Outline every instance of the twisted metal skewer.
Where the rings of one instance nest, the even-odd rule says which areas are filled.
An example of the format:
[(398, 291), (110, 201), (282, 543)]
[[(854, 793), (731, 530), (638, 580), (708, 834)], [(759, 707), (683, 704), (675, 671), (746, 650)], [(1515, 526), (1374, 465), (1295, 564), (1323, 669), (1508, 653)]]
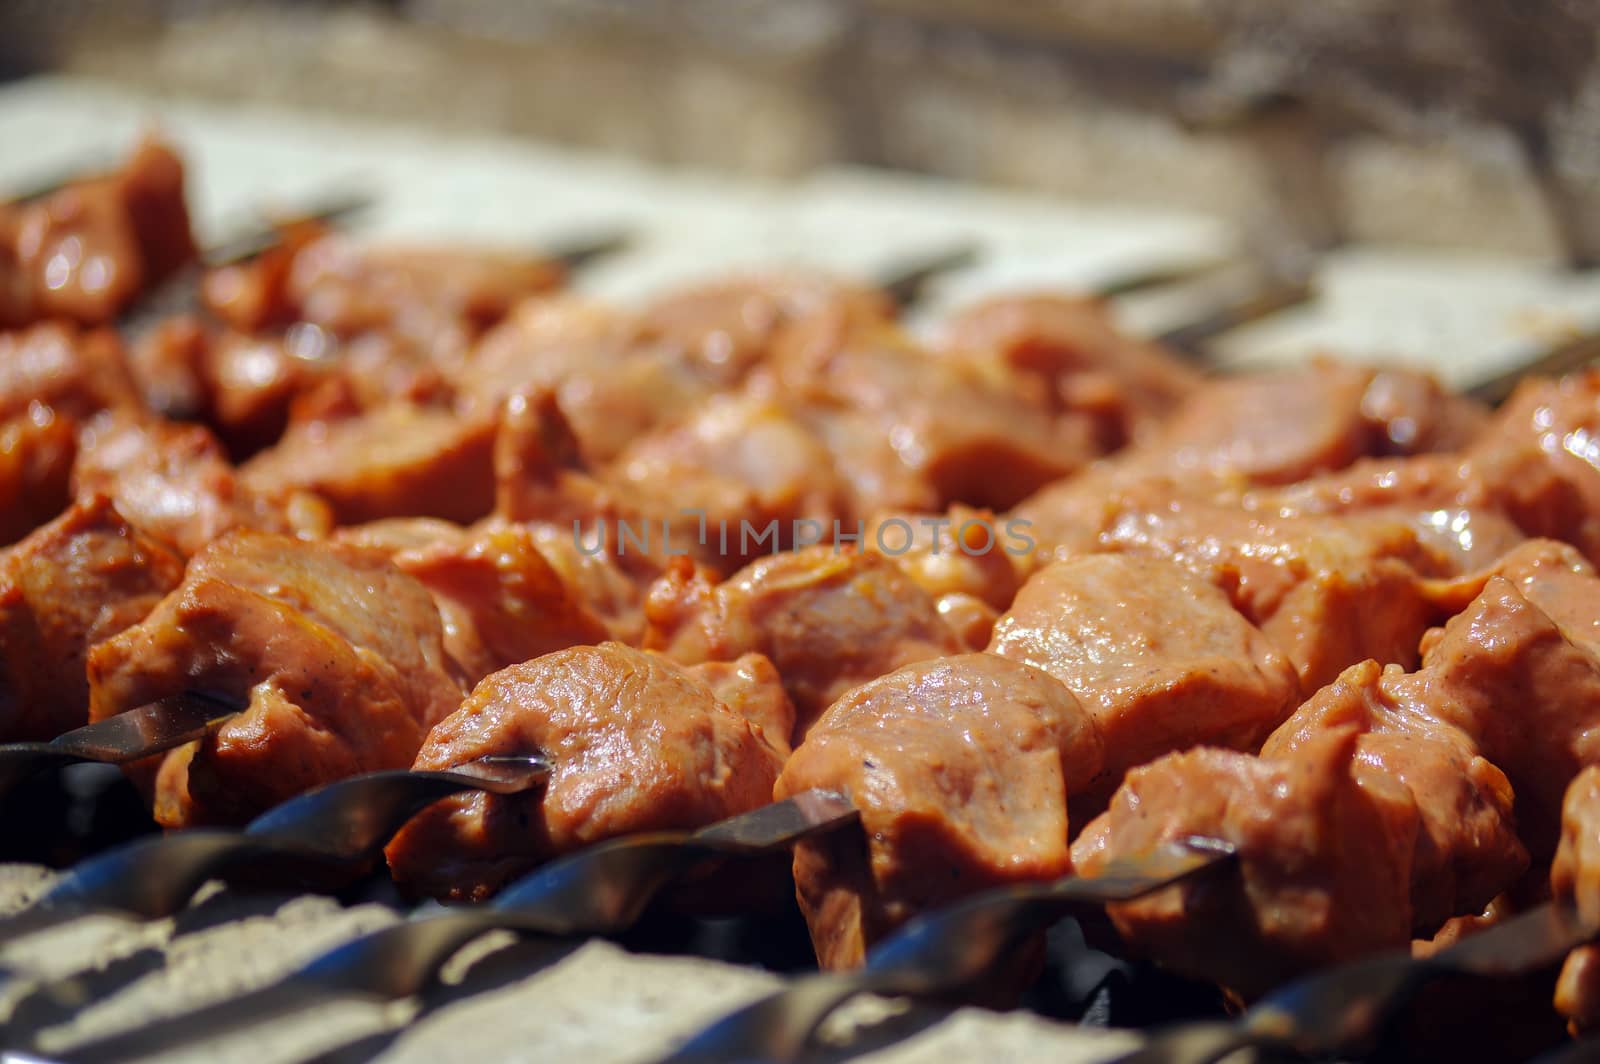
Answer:
[(27, 777), (49, 767), (81, 762), (125, 764), (158, 754), (203, 737), (211, 725), (235, 713), (240, 707), (230, 701), (198, 691), (171, 696), (64, 733), (49, 742), (24, 742), (0, 744), (0, 796)]
[(828, 973), (807, 977), (710, 1025), (665, 1060), (663, 1064), (738, 1060), (793, 1061), (800, 1057), (825, 1019), (850, 999), (870, 993), (921, 998), (945, 998), (972, 990), (998, 971), (1031, 936), (1079, 908), (1130, 900), (1185, 880), (1232, 860), (1233, 848), (1212, 839), (1193, 839), (1164, 846), (1150, 853), (1110, 863), (1102, 873), (1093, 877), (1068, 876), (1051, 882), (1017, 885), (986, 891), (915, 920), (874, 949), (861, 969), (845, 973)]
[(1185, 1024), (1157, 1035), (1145, 1047), (1120, 1060), (1117, 1064), (1211, 1064), (1243, 1048), (1273, 1049), (1313, 1058), (1369, 1051), (1398, 1010), (1427, 982), (1449, 974), (1502, 979), (1544, 969), (1595, 935), (1596, 929), (1583, 924), (1569, 905), (1548, 902), (1428, 957), (1416, 958), (1407, 950), (1363, 959), (1291, 983), (1258, 1002), (1233, 1022)]
[(264, 863), (308, 867), (324, 871), (357, 867), (374, 859), (401, 826), (424, 807), (452, 794), (475, 789), (497, 794), (519, 793), (545, 783), (552, 768), (542, 755), (490, 755), (446, 771), (378, 771), (335, 782), (288, 801), (259, 816), (242, 830), (195, 829), (133, 842), (82, 863), (30, 907), (0, 923), (0, 941), (67, 923), (88, 913), (111, 912), (150, 920), (179, 912), (205, 883), (213, 879), (237, 882), (257, 874)]
[(492, 930), (549, 936), (615, 933), (632, 925), (661, 890), (678, 877), (712, 859), (752, 857), (779, 851), (802, 838), (857, 823), (859, 815), (843, 796), (827, 791), (808, 791), (693, 832), (658, 832), (605, 842), (545, 866), (508, 887), (492, 903), (468, 907), (425, 906), (406, 921), (356, 938), (309, 961), (281, 980), (218, 1004), (71, 1048), (74, 1062), (110, 1061), (184, 1044), (295, 1011), (334, 995), (385, 1000), (406, 998), (427, 989), (447, 960), (471, 941)]

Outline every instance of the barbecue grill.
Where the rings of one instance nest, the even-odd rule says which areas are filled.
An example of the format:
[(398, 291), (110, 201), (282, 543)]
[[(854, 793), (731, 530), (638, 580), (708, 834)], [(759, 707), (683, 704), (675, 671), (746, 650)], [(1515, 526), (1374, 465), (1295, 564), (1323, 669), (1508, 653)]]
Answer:
[[(649, 904), (708, 859), (739, 861), (742, 849), (780, 849), (806, 832), (836, 830), (852, 816), (840, 799), (765, 811), (757, 819), (684, 836), (609, 843), (540, 869), (488, 906), (463, 912), (404, 906), (386, 873), (360, 869), (388, 822), (330, 874), (317, 853), (343, 808), (371, 808), (371, 793), (268, 814), (245, 830), (249, 861), (206, 863), (159, 899), (142, 890), (178, 851), (154, 849), (155, 865), (94, 863), (158, 842), (130, 786), (102, 749), (78, 748), (87, 763), (30, 774), (0, 800), (0, 892), (0, 1007), (9, 1011), (4, 1040), (20, 1059), (117, 1060), (140, 1056), (345, 1061), (499, 1052), (539, 1059), (586, 1052), (610, 1059), (925, 1059), (1059, 1055), (1061, 1059), (1201, 1061), (1250, 1045), (1282, 1056), (1442, 1052), (1452, 1034), (1409, 1029), (1407, 1005), (1441, 990), (1484, 993), (1462, 975), (1494, 979), (1493, 992), (1547, 998), (1550, 966), (1589, 934), (1565, 908), (1541, 909), (1423, 962), (1385, 956), (1288, 987), (1239, 1016), (1213, 990), (1096, 948), (1111, 939), (1099, 906), (1183, 877), (1221, 874), (1231, 855), (1199, 845), (1031, 897), (1006, 892), (933, 913), (885, 943), (859, 977), (820, 977), (798, 913), (707, 920)], [(1130, 315), (1197, 358), (1235, 366), (1274, 358), (1273, 329), (1337, 337), (1339, 313), (1317, 304), (1318, 287), (1263, 267), (1202, 221), (1151, 216), (1135, 248), (1110, 241), (1053, 265), (1061, 281), (1125, 297)], [(959, 193), (916, 187), (892, 242), (876, 233), (857, 246), (817, 238), (830, 222), (875, 211), (885, 194), (863, 178), (838, 177), (804, 192), (814, 209), (778, 241), (782, 250), (834, 246), (845, 260), (823, 263), (882, 280), (915, 310), (995, 277), (1042, 274), (1050, 264), (1040, 246), (1123, 225), (1016, 202), (963, 203)], [(743, 233), (793, 190), (744, 187), (719, 216), (721, 190), (688, 189), (651, 175), (610, 170), (582, 211), (553, 211), (517, 237), (527, 247), (552, 248), (578, 233), (627, 232), (629, 245), (591, 263), (583, 240), (584, 283), (606, 292), (636, 291), (682, 270), (680, 202), (726, 234)], [(1558, 338), (1491, 335), (1442, 371), (1451, 381), (1499, 399), (1518, 368), (1567, 368), (1593, 356), (1586, 311), (1600, 307), (1600, 286), (1558, 278), (1550, 301), (1568, 316)], [(1004, 943), (1021, 927), (1050, 929), (1048, 961), (1017, 1014), (1000, 1017), (962, 1006), (983, 999), (985, 943)], [(373, 197), (374, 232), (452, 228), (374, 173), (342, 174), (345, 157), (402, 159), (426, 146), (393, 134), (366, 133), (377, 146), (322, 163), (332, 181), (363, 181)], [(99, 91), (68, 84), (7, 90), (33, 106), (9, 111), (0, 93), (0, 140), (54, 108), (75, 113)], [(166, 118), (202, 152), (225, 158), (232, 114), (178, 106)], [(337, 133), (279, 115), (252, 118), (263, 135), (315, 156)], [(1548, 1030), (1505, 1032), (1465, 1023), (1458, 1034), (1481, 1053), (1499, 1036), (1507, 1053), (1560, 1044), (1554, 1016)], [(490, 162), (508, 181), (570, 183), (563, 160), (532, 154)], [(660, 196), (661, 216), (603, 213), (618, 189)], [(508, 780), (497, 771), (491, 780), (429, 780), (427, 786), (537, 788), (538, 772)], [(202, 706), (196, 719), (140, 752), (167, 749), (222, 709)], [(260, 199), (263, 188), (207, 188), (201, 203)], [(85, 142), (123, 130), (118, 101), (101, 124), (79, 126)], [(316, 202), (303, 188), (274, 192), (279, 213)], [(969, 211), (953, 229), (941, 209), (952, 201)], [(1484, 278), (1467, 277), (1461, 288), (1466, 307)], [(438, 197), (464, 210), (467, 195)]]

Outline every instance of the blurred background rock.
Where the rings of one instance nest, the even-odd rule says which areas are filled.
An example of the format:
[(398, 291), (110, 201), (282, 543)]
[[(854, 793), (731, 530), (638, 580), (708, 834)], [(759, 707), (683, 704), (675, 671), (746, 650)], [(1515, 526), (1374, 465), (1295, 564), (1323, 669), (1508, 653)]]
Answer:
[(780, 177), (843, 161), (910, 170), (1106, 202), (1199, 208), (1239, 221), (1278, 245), (1315, 249), (1350, 240), (1454, 247), (1592, 262), (1600, 259), (1600, 9), (1597, 0), (502, 0), (396, 0), (358, 3), (305, 0), (0, 0), (0, 74), (62, 71), (190, 97), (260, 101), (548, 140), (665, 163)]

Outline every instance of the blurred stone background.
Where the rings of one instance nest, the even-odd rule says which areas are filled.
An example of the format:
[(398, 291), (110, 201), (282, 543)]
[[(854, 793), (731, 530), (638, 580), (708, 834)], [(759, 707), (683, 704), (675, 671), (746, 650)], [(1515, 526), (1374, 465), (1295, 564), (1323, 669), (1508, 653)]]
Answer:
[(1600, 261), (1600, 3), (1595, 0), (470, 0), (275, 0), (0, 0), (0, 74), (55, 70), (188, 97), (255, 100), (555, 141), (660, 162), (763, 175), (799, 174), (831, 162), (866, 163), (1105, 202), (1199, 208), (1239, 222), (1281, 248), (1312, 249), (1358, 240)]

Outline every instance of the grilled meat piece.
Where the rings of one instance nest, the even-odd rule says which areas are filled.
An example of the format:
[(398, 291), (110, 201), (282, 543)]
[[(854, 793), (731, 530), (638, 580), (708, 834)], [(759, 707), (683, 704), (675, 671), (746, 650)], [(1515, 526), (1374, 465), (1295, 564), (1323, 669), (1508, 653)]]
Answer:
[[(1563, 803), (1561, 839), (1551, 870), (1551, 892), (1559, 899), (1571, 901), (1577, 907), (1580, 917), (1590, 926), (1600, 926), (1600, 766), (1588, 766), (1576, 776), (1567, 789)], [(1562, 968), (1555, 992), (1555, 1009), (1569, 1019), (1569, 1026), (1575, 1037), (1591, 1033), (1600, 1025), (1600, 945), (1590, 943), (1571, 952)]]
[(1216, 381), (1194, 393), (1157, 434), (1136, 448), (1126, 459), (1146, 472), (1180, 477), (1209, 476), (1255, 484), (1285, 484), (1346, 467), (1361, 457), (1457, 449), (1475, 437), (1485, 422), (1481, 407), (1446, 393), (1431, 378), (1320, 360), (1304, 367)]
[(645, 607), (649, 625), (644, 644), (682, 662), (730, 661), (752, 652), (766, 655), (776, 667), (797, 711), (795, 739), (802, 737), (819, 715), (848, 689), (913, 662), (962, 652), (966, 647), (941, 618), (935, 601), (891, 560), (880, 555), (819, 545), (758, 560), (719, 584), (686, 562), (672, 567), (651, 589)]
[(1600, 435), (1600, 372), (1590, 371), (1557, 379), (1528, 381), (1468, 444), (1454, 454), (1422, 455), (1401, 460), (1361, 462), (1338, 474), (1315, 478), (1280, 490), (1247, 494), (1243, 503), (1252, 510), (1297, 514), (1408, 513), (1423, 537), (1455, 553), (1461, 573), (1482, 568), (1523, 536), (1555, 538), (1574, 545), (1592, 560), (1600, 559), (1600, 482), (1592, 440)]
[(1107, 518), (1107, 501), (1127, 493), (1240, 506), (1253, 512), (1286, 517), (1393, 507), (1420, 524), (1440, 508), (1473, 506), (1472, 498), (1457, 498), (1457, 458), (1415, 458), (1420, 477), (1411, 475), (1412, 461), (1360, 462), (1361, 458), (1443, 452), (1464, 447), (1486, 431), (1486, 415), (1479, 405), (1444, 392), (1432, 378), (1410, 372), (1319, 362), (1303, 368), (1220, 380), (1197, 389), (1169, 418), (1126, 448), (1080, 474), (1050, 485), (1019, 505), (1014, 516), (1028, 520), (1041, 544), (1078, 550), (1098, 536)]
[(1100, 300), (1031, 292), (988, 299), (958, 312), (947, 325), (942, 345), (952, 351), (991, 357), (1014, 369), (1043, 377), (1048, 383), (1061, 410), (1092, 418), (1099, 448), (1107, 453), (1152, 435), (1182, 400), (1201, 386), (1202, 378), (1192, 366), (1155, 344), (1136, 339), (1116, 329), (1108, 304)]
[(1201, 748), (1167, 756), (1129, 771), (1106, 813), (1086, 827), (1073, 846), (1074, 863), (1091, 875), (1111, 860), (1140, 853), (1162, 843), (1191, 836), (1219, 838), (1234, 844), (1240, 854), (1238, 872), (1222, 882), (1202, 882), (1166, 889), (1144, 899), (1110, 907), (1109, 912), (1130, 948), (1189, 974), (1213, 980), (1248, 1000), (1303, 972), (1409, 942), (1412, 930), (1409, 872), (1420, 820), (1408, 788), (1380, 771), (1363, 770), (1358, 755), (1359, 729), (1349, 726), (1319, 733), (1287, 757), (1259, 758), (1233, 751)]
[(91, 325), (109, 324), (143, 293), (192, 260), (196, 253), (183, 193), (183, 163), (171, 149), (155, 139), (143, 140), (119, 170), (104, 176), (73, 182), (38, 201), (0, 208), (0, 327), (16, 328), (51, 317)]
[[(433, 727), (414, 764), (417, 769), (447, 769), (490, 753), (544, 752), (555, 768), (542, 795), (495, 796), (471, 792), (437, 802), (411, 821), (386, 849), (394, 878), (411, 891), (441, 897), (481, 899), (540, 862), (582, 846), (627, 833), (700, 826), (768, 803), (787, 746), (765, 738), (763, 723), (745, 718), (734, 707), (752, 700), (767, 705), (782, 698), (770, 672), (752, 661), (743, 676), (719, 670), (712, 682), (657, 655), (610, 643), (564, 650), (497, 672), (481, 681), (460, 709)], [(786, 729), (782, 712), (766, 722)], [(742, 693), (734, 688), (747, 677), (751, 689)]]
[(1290, 665), (1258, 629), (1238, 613), (1219, 589), (1167, 561), (1124, 556), (1095, 555), (1053, 563), (1030, 578), (997, 624), (988, 651), (1047, 671), (1071, 690), (1095, 722), (1105, 742), (1105, 773), (1094, 789), (1103, 802), (1128, 770), (1164, 754), (1204, 744), (1252, 752), (1298, 703), (1299, 683)]
[(719, 386), (729, 386), (769, 360), (804, 364), (824, 358), (855, 331), (893, 321), (896, 308), (883, 292), (821, 275), (793, 272), (737, 276), (668, 293), (644, 307), (637, 320), (638, 335), (645, 343), (665, 349)]
[(1600, 762), (1596, 725), (1600, 718), (1600, 661), (1591, 650), (1594, 611), (1600, 608), (1600, 579), (1585, 575), (1590, 589), (1583, 618), (1561, 613), (1561, 599), (1552, 602), (1550, 613), (1503, 576), (1494, 576), (1468, 608), (1451, 619), (1438, 634), (1430, 634), (1418, 680), (1437, 716), (1470, 735), (1488, 759), (1504, 770), (1516, 792), (1516, 810), (1520, 834), (1535, 858), (1548, 859), (1556, 847), (1563, 796), (1568, 784), (1582, 767)]
[(756, 384), (787, 396), (834, 454), (834, 464), (851, 489), (853, 514), (864, 515), (887, 509), (940, 511), (955, 502), (999, 508), (1012, 506), (1043, 485), (1078, 470), (1099, 454), (1087, 420), (1057, 412), (1037, 382), (993, 361), (934, 354), (899, 330), (886, 325), (856, 332), (822, 358), (774, 362), (771, 380)]
[(1424, 577), (1446, 574), (1448, 564), (1425, 545), (1409, 521), (1377, 514), (1342, 517), (1272, 517), (1250, 513), (1235, 506), (1193, 499), (1175, 499), (1152, 485), (1126, 494), (1106, 510), (1111, 515), (1097, 543), (1101, 549), (1169, 559), (1225, 589), (1239, 610), (1289, 658), (1307, 695), (1335, 677), (1346, 667), (1368, 658), (1415, 667), (1419, 637), (1436, 618)]
[(0, 546), (13, 543), (62, 512), (71, 500), (71, 472), (77, 449), (77, 427), (75, 421), (40, 404), (25, 414), (0, 421)]
[(89, 655), (90, 715), (95, 721), (175, 693), (198, 689), (237, 703), (243, 710), (202, 741), (166, 756), (156, 784), (155, 815), (167, 827), (237, 822), (317, 785), (362, 771), (409, 766), (429, 727), (456, 708), (462, 690), (448, 672), (439, 614), (426, 588), (376, 552), (336, 543), (309, 543), (275, 534), (235, 529), (207, 545), (190, 561), (181, 584), (140, 623), (95, 647)]
[(569, 425), (584, 465), (595, 468), (614, 459), (635, 438), (686, 418), (716, 390), (712, 382), (670, 349), (640, 342), (635, 319), (574, 295), (525, 300), (476, 346), (452, 379), (462, 411), (473, 415), (495, 411), (515, 395), (549, 391)]
[(107, 408), (137, 407), (141, 398), (116, 335), (104, 330), (82, 331), (70, 324), (50, 322), (14, 332), (0, 332), (0, 418), (18, 417), (41, 405), (66, 416), (82, 419)]
[(1383, 669), (1371, 660), (1352, 667), (1307, 702), (1263, 744), (1261, 755), (1267, 758), (1288, 757), (1322, 733), (1349, 725), (1361, 731), (1356, 746), (1362, 769), (1377, 770), (1407, 786), (1417, 806), (1420, 829), (1410, 868), (1412, 921), (1415, 934), (1429, 934), (1453, 917), (1479, 914), (1527, 868), (1529, 855), (1516, 833), (1512, 786), (1500, 769), (1483, 756), (1471, 735), (1440, 718), (1426, 673), (1407, 674), (1393, 666)]
[(292, 490), (258, 491), (243, 481), (224, 454), (218, 441), (202, 426), (167, 421), (136, 413), (107, 413), (92, 421), (81, 435), (79, 455), (73, 470), (74, 494), (101, 493), (110, 496), (131, 523), (189, 556), (228, 530), (241, 527), (313, 535), (326, 531), (330, 518), (320, 500)]
[[(1430, 934), (1449, 916), (1473, 915), (1517, 880), (1530, 861), (1543, 862), (1556, 850), (1563, 796), (1576, 773), (1600, 761), (1593, 737), (1600, 699), (1600, 662), (1593, 654), (1600, 582), (1570, 547), (1538, 541), (1517, 548), (1485, 581), (1473, 602), (1425, 640), (1421, 668), (1413, 674), (1364, 662), (1316, 695), (1262, 745), (1261, 759), (1163, 759), (1131, 773), (1108, 813), (1079, 839), (1082, 863), (1137, 851), (1157, 839), (1192, 833), (1225, 837), (1240, 844), (1243, 889), (1195, 886), (1118, 908), (1113, 915), (1126, 936), (1142, 948), (1192, 973), (1213, 977), (1249, 997), (1302, 970)], [(1348, 837), (1315, 817), (1349, 786), (1351, 809), (1365, 809), (1366, 827)], [(1324, 783), (1263, 793), (1260, 786), (1296, 765), (1318, 765)], [(1341, 758), (1312, 758), (1339, 734), (1348, 734), (1351, 748)], [(1405, 914), (1409, 928), (1367, 924), (1376, 914)], [(1355, 872), (1388, 885), (1384, 897), (1364, 893), (1371, 885), (1351, 882)], [(1571, 994), (1578, 995), (1584, 959), (1575, 960)], [(1386, 830), (1393, 853), (1370, 851)], [(1209, 788), (1220, 796), (1209, 805), (1195, 799)], [(1305, 831), (1280, 838), (1299, 816)]]
[[(775, 521), (779, 548), (794, 547), (796, 522), (814, 522), (820, 539), (830, 534), (843, 507), (844, 488), (832, 471), (829, 451), (778, 402), (743, 396), (715, 396), (705, 402), (693, 416), (675, 427), (636, 439), (618, 458), (609, 477), (632, 505), (645, 513), (660, 514), (679, 550), (693, 554), (724, 573), (732, 572), (761, 552), (775, 549), (770, 542), (746, 552), (739, 531), (747, 525), (760, 531)], [(724, 529), (730, 533), (726, 550), (722, 546)]]
[(377, 526), (358, 526), (336, 534), (338, 540), (383, 549), (398, 568), (421, 581), (432, 594), (442, 619), (445, 649), (469, 687), (490, 673), (572, 645), (599, 643), (609, 638), (609, 631), (545, 558), (530, 528), (512, 524), (493, 524), (470, 530), (427, 519), (394, 519)]
[(266, 496), (306, 490), (327, 499), (339, 524), (353, 524), (399, 516), (431, 516), (466, 523), (486, 516), (494, 506), (494, 421), (457, 416), (448, 409), (398, 402), (349, 416), (296, 422), (277, 445), (248, 461), (239, 471), (242, 483)]
[(1523, 384), (1498, 412), (1493, 423), (1465, 453), (1469, 476), (1485, 485), (1495, 502), (1529, 535), (1559, 539), (1577, 546), (1591, 561), (1600, 561), (1600, 441), (1600, 370), (1589, 370), (1556, 379), (1534, 379)]
[(862, 829), (797, 844), (794, 865), (797, 894), (823, 968), (858, 966), (872, 943), (916, 913), (993, 885), (1056, 877), (1071, 871), (1066, 801), (1101, 772), (1102, 742), (1092, 720), (1063, 685), (1039, 669), (980, 652), (915, 663), (851, 690), (821, 716), (787, 762), (774, 793), (779, 798), (817, 787), (844, 791), (861, 813)]
[(349, 238), (314, 226), (288, 229), (281, 246), (249, 261), (212, 271), (202, 286), (207, 305), (216, 315), (243, 333), (305, 322), (341, 341), (381, 334), (394, 335), (429, 359), (460, 357), (476, 336), (503, 318), (520, 299), (561, 286), (565, 273), (557, 264), (537, 258), (489, 250), (365, 246)]
[(183, 560), (160, 542), (128, 525), (107, 497), (92, 494), (0, 554), (0, 741), (46, 740), (87, 722), (90, 695), (84, 664), (89, 648), (142, 620), (181, 579)]

